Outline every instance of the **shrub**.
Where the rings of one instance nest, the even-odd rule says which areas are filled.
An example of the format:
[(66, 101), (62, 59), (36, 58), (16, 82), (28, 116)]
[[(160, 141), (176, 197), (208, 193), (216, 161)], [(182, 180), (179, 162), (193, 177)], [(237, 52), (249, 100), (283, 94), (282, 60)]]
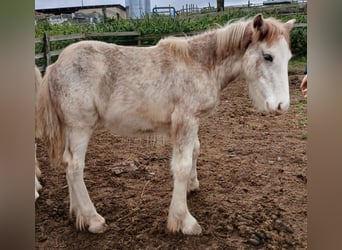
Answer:
[[(251, 17), (258, 13), (262, 13), (263, 9), (261, 8), (250, 8), (246, 9), (236, 8), (230, 8), (221, 14), (212, 15), (212, 13), (202, 14), (199, 16), (179, 16), (173, 17), (161, 15), (156, 15), (152, 16), (148, 15), (141, 19), (108, 19), (105, 23), (101, 23), (96, 25), (92, 24), (76, 24), (68, 23), (60, 25), (52, 25), (46, 20), (38, 20), (35, 29), (35, 37), (43, 37), (44, 32), (49, 32), (50, 36), (82, 33), (101, 32), (112, 32), (135, 31), (141, 32), (142, 40), (141, 44), (146, 46), (155, 44), (159, 41), (161, 37), (174, 33), (185, 33), (193, 31), (199, 31), (217, 27), (219, 25), (225, 25), (228, 21), (244, 17)], [(306, 47), (307, 45), (307, 28), (294, 28), (291, 33), (292, 54), (296, 57), (306, 57), (307, 53)], [(286, 21), (295, 18), (298, 23), (306, 23), (307, 17), (305, 14), (297, 13), (282, 15), (275, 13), (263, 13), (265, 17), (271, 16)], [(125, 45), (134, 45), (135, 41), (130, 41), (124, 38), (94, 37), (92, 39), (105, 41)], [(62, 49), (69, 44), (78, 40), (70, 40), (68, 41), (59, 41), (51, 44), (51, 49), (54, 50)], [(36, 53), (42, 52), (42, 44), (38, 43), (35, 45)], [(38, 63), (42, 65), (45, 61), (42, 58)]]

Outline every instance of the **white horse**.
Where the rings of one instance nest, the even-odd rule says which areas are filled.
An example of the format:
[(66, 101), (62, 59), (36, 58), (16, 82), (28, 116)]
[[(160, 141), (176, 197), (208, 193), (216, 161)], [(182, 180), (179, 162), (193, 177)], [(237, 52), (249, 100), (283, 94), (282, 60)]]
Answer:
[(70, 198), (70, 212), (76, 216), (76, 228), (81, 229), (88, 228), (89, 232), (100, 233), (106, 229), (105, 219), (96, 210), (89, 196), (83, 178), (86, 151), (90, 137), (96, 128), (107, 128), (116, 134), (133, 136), (162, 134), (170, 136), (173, 147), (171, 165), (174, 181), (173, 193), (168, 215), (167, 228), (170, 232), (181, 231), (185, 234), (200, 234), (202, 229), (198, 222), (190, 213), (187, 204), (187, 192), (200, 188), (196, 170), (196, 163), (200, 147), (198, 132), (200, 118), (209, 114), (218, 104), (221, 90), (230, 82), (240, 75), (244, 76), (249, 86), (249, 93), (256, 108), (264, 112), (285, 112), (290, 105), (288, 78), (288, 62), (291, 57), (289, 33), (293, 26), (294, 20), (283, 23), (272, 18), (264, 19), (260, 13), (253, 18), (228, 24), (224, 27), (191, 37), (183, 38), (166, 38), (153, 47), (127, 47), (96, 41), (84, 41), (73, 44), (64, 49), (55, 63), (47, 68), (39, 96), (38, 109), (38, 135), (46, 139), (52, 163), (65, 166)]
[[(39, 164), (35, 154), (35, 200), (39, 197), (39, 193), (38, 192), (42, 187), (38, 179), (41, 175), (41, 170), (40, 172)], [(35, 89), (36, 97), (37, 99), (37, 94), (42, 82), (42, 77), (40, 72), (36, 65), (35, 68)], [(37, 101), (36, 103), (36, 112), (37, 110)], [(35, 145), (35, 153), (36, 151), (36, 143)]]

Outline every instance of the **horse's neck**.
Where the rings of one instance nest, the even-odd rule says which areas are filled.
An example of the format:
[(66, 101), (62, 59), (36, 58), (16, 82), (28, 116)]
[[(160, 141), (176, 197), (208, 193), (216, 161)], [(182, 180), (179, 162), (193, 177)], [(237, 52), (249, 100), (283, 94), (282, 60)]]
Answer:
[(200, 64), (205, 68), (209, 70), (213, 69), (215, 67), (216, 61), (216, 49), (217, 45), (216, 36), (214, 33), (207, 33), (192, 37), (189, 41), (189, 54), (192, 59), (196, 62)]
[(241, 73), (242, 59), (242, 55), (240, 49), (235, 49), (236, 53), (231, 53), (227, 54), (225, 58), (219, 58), (217, 54), (217, 39), (216, 34), (213, 32), (204, 34), (194, 37), (189, 41), (190, 45), (190, 54), (191, 58), (208, 70), (213, 75), (213, 79), (216, 83), (221, 89), (225, 88), (228, 84), (230, 82), (237, 78)]
[(242, 59), (241, 55), (232, 55), (228, 57), (220, 64), (218, 64), (215, 70), (215, 75), (217, 83), (220, 87), (221, 90), (227, 87), (227, 85), (241, 75), (242, 69)]

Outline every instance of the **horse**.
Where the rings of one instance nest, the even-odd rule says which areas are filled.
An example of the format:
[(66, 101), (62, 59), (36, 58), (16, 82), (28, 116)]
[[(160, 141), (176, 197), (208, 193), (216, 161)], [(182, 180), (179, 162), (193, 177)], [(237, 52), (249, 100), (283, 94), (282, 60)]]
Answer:
[(149, 47), (128, 47), (97, 41), (81, 41), (70, 45), (64, 49), (55, 63), (47, 67), (39, 95), (38, 104), (38, 136), (45, 139), (52, 165), (65, 167), (70, 200), (70, 215), (76, 216), (76, 228), (94, 233), (103, 233), (107, 226), (103, 217), (98, 213), (89, 196), (83, 177), (85, 162), (85, 156), (90, 137), (95, 129), (104, 128), (118, 135), (129, 136), (167, 136), (172, 144), (172, 158), (170, 163), (173, 177), (173, 188), (166, 226), (168, 231), (172, 233), (181, 231), (185, 235), (201, 235), (202, 229), (187, 207), (187, 193), (199, 189), (196, 164), (200, 149), (198, 134), (200, 118), (211, 114), (219, 102), (220, 93), (228, 84), (239, 76), (244, 77), (248, 85), (249, 93), (253, 104), (258, 111), (282, 113), (288, 110), (290, 103), (288, 77), (288, 62), (292, 55), (290, 47), (290, 32), (294, 24), (294, 19), (285, 22), (272, 18), (264, 18), (261, 13), (253, 17), (241, 19), (191, 37), (170, 37), (160, 40), (156, 45)]
[[(42, 187), (40, 183), (38, 178), (41, 176), (41, 170), (40, 170), (38, 161), (35, 154), (35, 199), (36, 201), (39, 196), (39, 194), (38, 192)], [(36, 65), (34, 69), (35, 73), (35, 94), (37, 98), (39, 88), (40, 88), (42, 81), (42, 77), (40, 72)], [(35, 106), (36, 112), (37, 110), (37, 101)], [(36, 143), (35, 145), (35, 151), (36, 153)], [(36, 123), (37, 125), (37, 122)]]

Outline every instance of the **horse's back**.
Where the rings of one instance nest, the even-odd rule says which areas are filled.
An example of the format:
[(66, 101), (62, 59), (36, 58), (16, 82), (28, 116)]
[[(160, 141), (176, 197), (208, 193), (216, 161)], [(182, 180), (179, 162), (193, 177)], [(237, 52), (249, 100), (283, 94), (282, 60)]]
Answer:
[[(127, 134), (144, 133), (144, 131), (152, 131), (169, 126), (172, 113), (176, 105), (180, 105), (199, 114), (205, 113), (217, 103), (216, 91), (205, 84), (210, 81), (209, 76), (194, 66), (190, 66), (178, 59), (173, 58), (168, 49), (156, 46), (148, 48), (127, 47), (95, 41), (83, 41), (71, 45), (64, 50), (56, 62), (49, 70), (54, 92), (61, 104), (63, 112), (67, 114), (71, 123), (78, 123), (84, 120), (88, 124), (92, 124), (99, 119), (107, 127), (117, 132)], [(212, 92), (215, 94), (214, 98), (207, 94)]]
[[(46, 74), (50, 87), (50, 91), (54, 97), (55, 101), (58, 102), (65, 118), (66, 123), (75, 125), (79, 124), (80, 126), (85, 125), (93, 126), (98, 119), (99, 113), (101, 106), (97, 107), (95, 101), (96, 97), (101, 90), (99, 90), (101, 83), (108, 72), (105, 53), (114, 46), (103, 42), (93, 41), (83, 41), (67, 46), (62, 52), (56, 62), (48, 67)], [(107, 92), (103, 90), (101, 92)]]

